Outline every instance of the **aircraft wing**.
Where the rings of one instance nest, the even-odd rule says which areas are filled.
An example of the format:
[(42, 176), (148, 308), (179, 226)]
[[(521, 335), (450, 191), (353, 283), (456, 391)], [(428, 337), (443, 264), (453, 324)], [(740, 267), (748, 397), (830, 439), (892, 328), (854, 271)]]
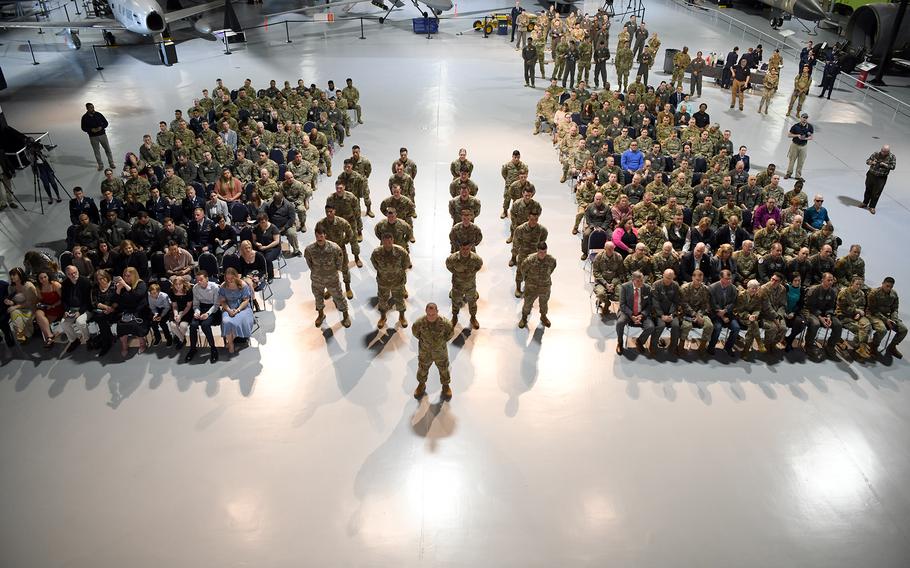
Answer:
[(225, 0), (217, 0), (215, 1), (169, 12), (164, 15), (165, 22), (169, 23), (191, 17), (212, 10), (224, 8), (225, 4)]
[(37, 29), (65, 29), (88, 28), (112, 30), (120, 30), (125, 29), (123, 25), (116, 20), (110, 19), (90, 19), (92, 20), (62, 21), (43, 21), (39, 22), (17, 21), (10, 21), (0, 22), (0, 28)]
[(265, 14), (268, 18), (291, 13), (306, 13), (306, 12), (322, 10), (329, 8), (347, 8), (363, 2), (367, 2), (370, 0), (334, 0), (327, 3), (320, 3), (310, 6), (306, 6), (290, 10), (287, 10), (275, 13)]

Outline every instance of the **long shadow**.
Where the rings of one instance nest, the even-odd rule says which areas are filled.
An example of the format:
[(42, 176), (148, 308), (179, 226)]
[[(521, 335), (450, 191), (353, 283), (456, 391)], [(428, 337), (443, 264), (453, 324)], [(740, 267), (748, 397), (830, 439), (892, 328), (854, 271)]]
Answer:
[[(539, 358), (542, 345), (542, 340), (545, 328), (539, 326), (534, 331), (527, 344), (523, 345), (522, 356), (517, 369), (511, 370), (507, 368), (500, 373), (499, 384), (501, 390), (508, 395), (504, 410), (505, 415), (513, 419), (518, 414), (520, 396), (533, 388), (537, 381), (539, 373)], [(516, 339), (521, 336), (520, 329), (515, 333)]]

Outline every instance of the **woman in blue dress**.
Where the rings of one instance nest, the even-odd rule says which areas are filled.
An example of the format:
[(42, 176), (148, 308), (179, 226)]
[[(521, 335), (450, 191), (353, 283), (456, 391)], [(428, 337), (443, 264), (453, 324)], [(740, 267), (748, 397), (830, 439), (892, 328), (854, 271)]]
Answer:
[(254, 316), (251, 307), (252, 291), (241, 278), (235, 268), (228, 268), (225, 272), (225, 279), (220, 289), (219, 294), (222, 312), (222, 336), (229, 353), (234, 353), (234, 341), (236, 337), (249, 338), (251, 334), (254, 322)]

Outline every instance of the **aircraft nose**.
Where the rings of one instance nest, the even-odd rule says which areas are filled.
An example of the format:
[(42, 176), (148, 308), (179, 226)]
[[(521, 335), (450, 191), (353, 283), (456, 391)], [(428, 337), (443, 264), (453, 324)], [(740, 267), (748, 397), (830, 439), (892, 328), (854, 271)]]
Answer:
[(146, 25), (147, 29), (151, 32), (156, 33), (163, 31), (165, 26), (164, 24), (164, 20), (161, 15), (157, 12), (153, 10), (148, 15), (146, 18)]
[(824, 19), (826, 15), (825, 11), (822, 9), (817, 0), (797, 0), (794, 5), (793, 12), (796, 17), (808, 21), (818, 21)]

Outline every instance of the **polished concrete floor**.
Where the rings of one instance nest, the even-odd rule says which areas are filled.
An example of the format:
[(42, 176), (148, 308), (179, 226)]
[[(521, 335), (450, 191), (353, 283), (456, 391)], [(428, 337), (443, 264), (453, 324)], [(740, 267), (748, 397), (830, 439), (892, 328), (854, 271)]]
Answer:
[[(444, 22), (432, 41), (410, 33), (410, 22), (368, 23), (363, 41), (355, 24), (297, 33), (288, 46), (281, 31), (250, 33), (250, 44), (225, 57), (217, 44), (199, 39), (180, 43), (180, 63), (170, 68), (147, 64), (142, 46), (113, 51), (100, 74), (88, 53), (57, 52), (61, 38), (40, 38), (42, 64), (34, 68), (5, 34), (0, 58), (12, 89), (0, 93), (0, 104), (13, 125), (28, 131), (51, 129), (56, 144), (55, 165), (64, 183), (98, 190), (90, 148), (77, 126), (84, 102), (91, 100), (111, 121), (110, 136), (119, 156), (219, 76), (236, 85), (249, 76), (259, 86), (271, 79), (341, 80), (352, 76), (362, 92), (365, 121), (351, 137), (374, 163), (373, 192), (378, 196), (399, 146), (408, 146), (419, 167), (417, 237), (409, 280), (411, 320), (432, 300), (448, 311), (447, 170), (459, 147), (467, 147), (483, 202), (480, 331), (460, 331), (450, 349), (455, 399), (440, 405), (434, 370), (428, 400), (412, 399), (417, 347), (408, 329), (376, 334), (374, 271), (354, 268), (354, 327), (343, 329), (333, 307), (324, 333), (312, 327), (313, 301), (303, 260), (289, 260), (254, 346), (219, 364), (182, 364), (161, 348), (122, 363), (115, 351), (103, 362), (84, 351), (58, 358), (37, 347), (4, 354), (0, 371), (0, 565), (14, 567), (382, 566), (905, 567), (910, 559), (910, 367), (906, 364), (809, 363), (798, 356), (773, 366), (723, 361), (680, 363), (614, 355), (615, 330), (592, 316), (576, 238), (568, 233), (575, 210), (547, 139), (531, 137), (533, 107), (541, 92), (523, 88), (517, 54), (498, 37), (483, 38), (469, 31), (470, 19)], [(905, 236), (910, 216), (910, 185), (902, 172), (910, 155), (909, 130), (870, 106), (811, 98), (806, 107), (818, 131), (805, 170), (809, 192), (822, 192), (843, 240), (864, 242), (870, 282), (892, 273), (906, 299), (910, 295)], [(521, 150), (540, 194), (552, 251), (559, 261), (551, 304), (552, 329), (542, 329), (535, 313), (528, 331), (515, 328), (520, 304), (512, 295), (505, 222), (498, 219), (500, 168), (515, 147)], [(752, 96), (745, 113), (727, 111), (725, 95), (712, 86), (704, 93), (713, 117), (734, 131), (734, 142), (748, 145), (754, 164), (786, 160), (786, 93), (779, 94), (768, 117), (757, 116)], [(0, 213), (0, 266), (16, 266), (26, 248), (62, 239), (66, 206), (54, 204), (47, 213)], [(687, 11), (658, 1), (648, 4), (648, 19), (666, 46), (721, 51), (742, 40), (723, 29), (701, 28)], [(891, 143), (899, 162), (875, 217), (853, 206), (862, 193), (866, 157), (883, 143)], [(17, 179), (22, 200), (30, 206), (30, 179)], [(314, 203), (321, 204), (330, 186), (324, 179)], [(376, 241), (367, 235), (362, 247), (368, 255)], [(460, 12), (483, 6), (459, 1)]]

